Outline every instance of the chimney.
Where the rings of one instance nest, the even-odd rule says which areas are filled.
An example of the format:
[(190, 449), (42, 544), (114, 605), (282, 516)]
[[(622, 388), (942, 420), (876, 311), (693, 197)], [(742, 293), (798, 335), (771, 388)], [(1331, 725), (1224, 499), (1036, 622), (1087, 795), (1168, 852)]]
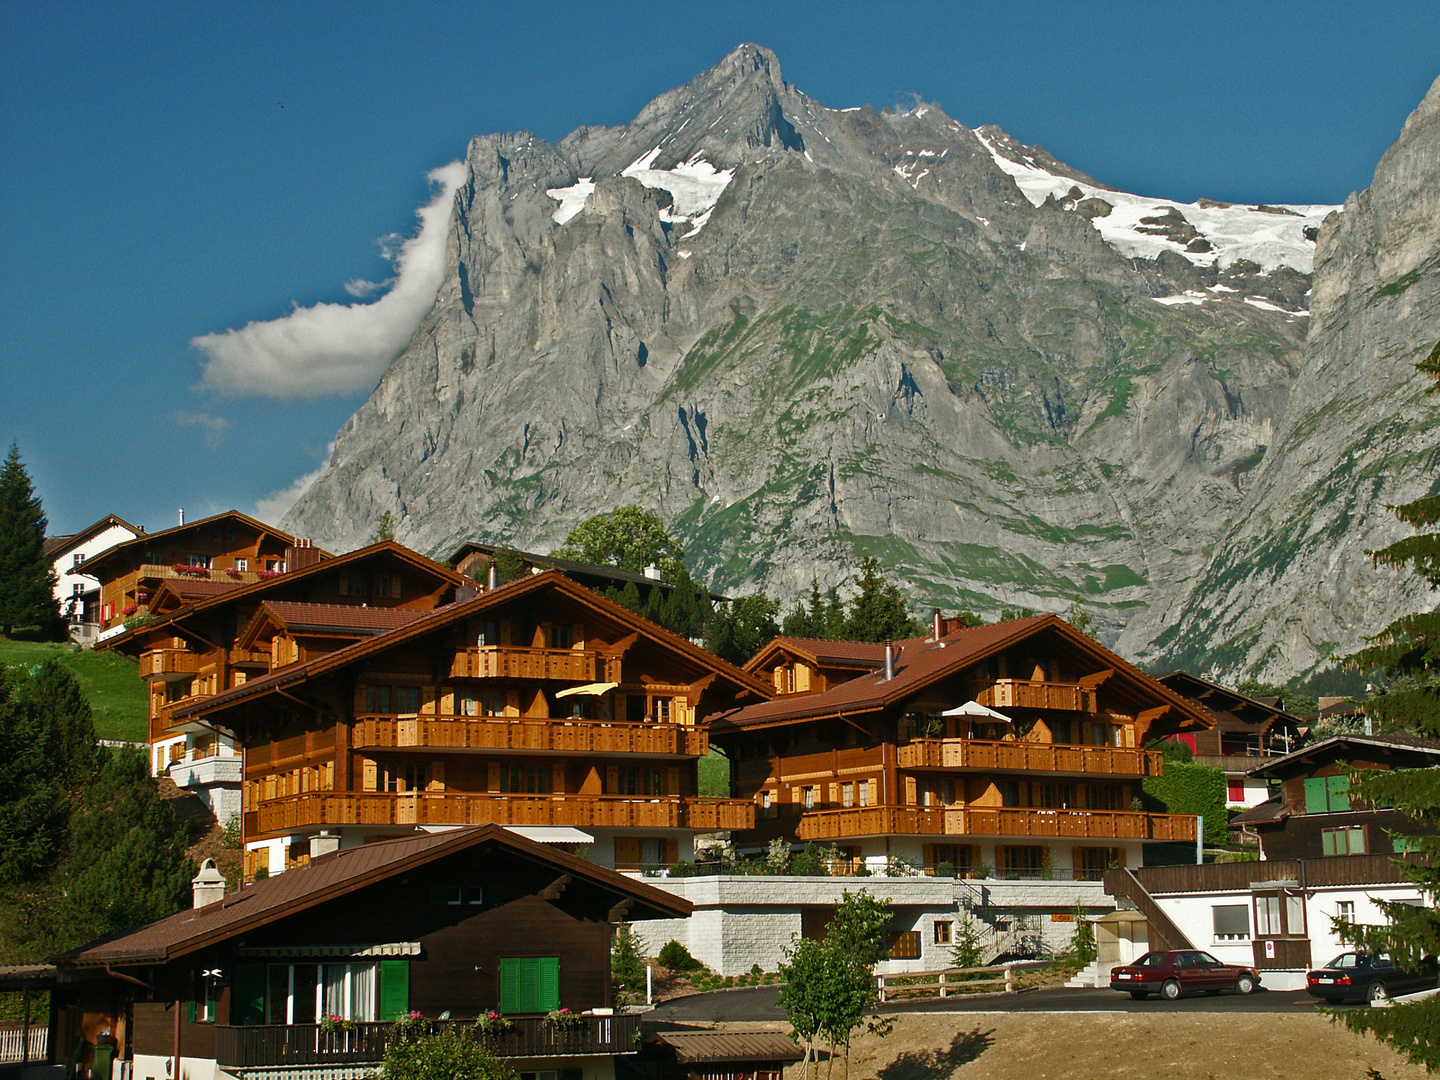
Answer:
[(651, 563), (644, 568), (644, 576), (648, 579), (657, 581), (662, 580), (661, 574), (659, 568), (655, 563)]
[(895, 673), (896, 650), (892, 641), (885, 642), (885, 681), (893, 680)]
[(327, 830), (322, 830), (319, 834), (311, 837), (309, 843), (311, 860), (316, 859), (324, 855), (338, 851), (340, 846), (340, 838)]
[(314, 548), (312, 539), (297, 537), (292, 545), (285, 549), (286, 570), (292, 572), (317, 564), (321, 561), (319, 549)]
[(179, 526), (183, 526), (185, 523), (185, 512), (183, 508), (179, 508), (178, 513), (178, 522)]
[(194, 909), (199, 909), (224, 899), (226, 886), (225, 877), (217, 868), (213, 859), (207, 857), (203, 862), (197, 876), (192, 879), (192, 905)]
[(938, 607), (933, 610), (932, 629), (933, 637), (937, 642), (945, 635), (946, 624), (941, 614), (941, 610)]
[(487, 582), (486, 586), (487, 590), (493, 590), (497, 588), (499, 584), (498, 575), (498, 567), (496, 563), (492, 561), (488, 567), (487, 576)]

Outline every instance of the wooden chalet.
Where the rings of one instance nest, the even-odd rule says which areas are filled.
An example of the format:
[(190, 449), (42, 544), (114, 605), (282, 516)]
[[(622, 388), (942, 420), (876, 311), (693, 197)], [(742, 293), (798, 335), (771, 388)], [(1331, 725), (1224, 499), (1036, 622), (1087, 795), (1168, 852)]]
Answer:
[(665, 592), (673, 591), (674, 583), (663, 580), (658, 569), (653, 566), (644, 572), (637, 572), (614, 566), (598, 565), (508, 548), (503, 545), (490, 544), (472, 540), (460, 544), (445, 562), (455, 570), (478, 581), (486, 580), (490, 567), (501, 553), (509, 552), (518, 557), (521, 568), (528, 574), (554, 569), (599, 592), (610, 588), (623, 589), (628, 585), (635, 585), (642, 601), (648, 601), (651, 590), (657, 588)]
[(76, 533), (46, 537), (43, 546), (44, 557), (50, 562), (55, 574), (54, 593), (62, 614), (69, 626), (71, 638), (82, 644), (91, 644), (99, 633), (100, 593), (99, 581), (85, 569), (86, 561), (116, 544), (130, 540), (140, 535), (144, 531), (113, 514), (109, 514)]
[(753, 802), (699, 797), (697, 763), (708, 751), (707, 716), (766, 699), (769, 685), (551, 570), (437, 608), (427, 614), (323, 611), (264, 600), (238, 634), (235, 647), (265, 669), (219, 693), (178, 702), (168, 714), (171, 724), (196, 724), (230, 733), (245, 751), (243, 802), (248, 877), (262, 868), (272, 874), (307, 860), (316, 852), (426, 828), (491, 822), (538, 830), (572, 830), (571, 837), (593, 844), (592, 859), (628, 869), (666, 865), (691, 856), (695, 832), (752, 827)]
[(1158, 676), (1160, 682), (1208, 711), (1217, 721), (1213, 728), (1177, 734), (1172, 738), (1189, 746), (1197, 763), (1220, 768), (1226, 774), (1227, 802), (1232, 807), (1251, 808), (1269, 799), (1268, 781), (1250, 773), (1272, 756), (1288, 753), (1300, 740), (1298, 718), (1285, 710), (1281, 702), (1248, 696), (1184, 671)]
[[(117, 937), (92, 943), (60, 958), (52, 1014), (59, 1020), (53, 1060), (90, 1064), (96, 1042), (130, 1063), (129, 1076), (197, 1080), (352, 1080), (376, 1073), (396, 1021), (419, 1013), (432, 1031), (452, 1025), (466, 1037), (478, 1039), (519, 1073), (589, 1080), (612, 1079), (616, 1060), (640, 1050), (639, 1016), (616, 1011), (609, 986), (612, 927), (621, 920), (687, 917), (689, 902), (497, 826), (422, 834), (331, 852), (305, 866), (225, 895), (223, 877), (208, 864), (195, 881), (196, 907)], [(493, 1011), (504, 1016), (484, 1033), (473, 1030), (474, 1020)], [(562, 1008), (574, 1016), (561, 1024), (546, 1018)]]
[(776, 838), (837, 845), (851, 862), (881, 869), (892, 855), (924, 868), (966, 875), (989, 867), (1003, 875), (1099, 877), (1110, 865), (1138, 864), (1146, 842), (1195, 840), (1194, 818), (1140, 811), (1141, 779), (1161, 773), (1161, 754), (1143, 748), (1151, 739), (1209, 728), (1215, 722), (1206, 711), (1148, 676), (1053, 615), (970, 628), (937, 617), (930, 636), (877, 647), (783, 639), (766, 647), (750, 667), (768, 671), (781, 696), (712, 719), (710, 738), (731, 757), (733, 794), (754, 803), (758, 824), (738, 840), (755, 847)]
[[(155, 588), (149, 620), (113, 635), (101, 646), (135, 658), (149, 687), (149, 736), (154, 774), (168, 774), (181, 786), (195, 790), (222, 823), (240, 812), (241, 759), (228, 733), (174, 715), (178, 706), (239, 686), (283, 663), (312, 658), (401, 625), (455, 598), (458, 590), (475, 585), (460, 575), (390, 540), (334, 558), (301, 560), (305, 563), (246, 583), (179, 577), (162, 580)], [(299, 549), (309, 555), (319, 549)]]
[(163, 581), (179, 578), (231, 585), (247, 584), (329, 557), (324, 551), (246, 515), (233, 510), (155, 533), (145, 533), (113, 546), (86, 561), (86, 573), (98, 580), (100, 589), (98, 617), (102, 635), (150, 612), (150, 601)]
[(1383, 735), (1344, 735), (1325, 739), (1287, 755), (1269, 760), (1252, 770), (1251, 776), (1279, 784), (1278, 795), (1231, 820), (1232, 827), (1249, 829), (1258, 835), (1263, 859), (1303, 859), (1404, 851), (1403, 841), (1393, 838), (1391, 833), (1412, 834), (1428, 830), (1395, 809), (1368, 805), (1350, 795), (1349, 769), (1411, 769), (1440, 767), (1440, 740), (1399, 733)]

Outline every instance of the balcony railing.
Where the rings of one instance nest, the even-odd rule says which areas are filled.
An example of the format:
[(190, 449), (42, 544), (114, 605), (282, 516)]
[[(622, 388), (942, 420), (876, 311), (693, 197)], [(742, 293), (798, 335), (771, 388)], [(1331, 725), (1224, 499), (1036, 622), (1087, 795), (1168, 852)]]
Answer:
[[(388, 1022), (356, 1023), (348, 1030), (323, 1031), (319, 1025), (293, 1025), (215, 1026), (216, 1062), (223, 1070), (338, 1065), (377, 1064), (383, 1060), (394, 1026)], [(435, 1021), (435, 1030), (450, 1028), (484, 1045), (495, 1057), (530, 1058), (631, 1054), (638, 1050), (639, 1018), (636, 1014), (609, 1016), (582, 1016), (580, 1025), (560, 1029), (542, 1018), (513, 1018), (508, 1032), (476, 1033), (470, 1021)]]
[(197, 672), (204, 657), (184, 649), (164, 648), (142, 653), (139, 659), (139, 673), (142, 678), (149, 678), (169, 676), (192, 676)]
[(960, 739), (919, 739), (897, 747), (897, 763), (903, 769), (967, 769), (993, 771), (1045, 771), (1092, 775), (1155, 776), (1162, 772), (1163, 755), (1159, 752), (1136, 749), (1011, 741)]
[(484, 750), (549, 751), (589, 754), (651, 754), (702, 758), (709, 751), (707, 730), (668, 724), (629, 723), (562, 718), (484, 718), (452, 715), (422, 716), (369, 715), (358, 718), (352, 733), (356, 748), (401, 748), (405, 747), (464, 748)]
[(178, 571), (173, 564), (141, 564), (136, 574), (136, 580), (181, 579), (247, 584), (262, 580), (256, 571), (236, 571), (226, 568), (197, 568), (192, 571)]
[(499, 678), (538, 679), (583, 682), (619, 682), (620, 658), (590, 650), (530, 648), (508, 646), (486, 646), (459, 651), (455, 654), (450, 673), (450, 678)]
[(996, 681), (973, 684), (970, 690), (976, 703), (993, 708), (1026, 708), (1086, 712), (1096, 712), (1096, 690), (1075, 684), (1011, 679), (1001, 679)]
[(797, 828), (799, 838), (808, 841), (891, 834), (943, 836), (1044, 837), (1091, 839), (1195, 841), (1195, 819), (1190, 816), (1121, 811), (1054, 810), (1035, 808), (963, 808), (878, 806), (805, 812)]
[(676, 828), (713, 829), (748, 829), (754, 826), (754, 804), (746, 800), (633, 796), (464, 794), (443, 792), (404, 794), (378, 793), (321, 793), (302, 794), (267, 800), (245, 815), (246, 836), (259, 836), (315, 826), (356, 825), (481, 825), (485, 824), (653, 829)]

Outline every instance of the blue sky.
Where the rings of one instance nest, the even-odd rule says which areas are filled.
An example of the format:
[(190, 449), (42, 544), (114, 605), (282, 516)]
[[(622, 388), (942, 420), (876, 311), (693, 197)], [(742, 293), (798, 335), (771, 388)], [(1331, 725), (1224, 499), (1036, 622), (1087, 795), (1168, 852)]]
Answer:
[(743, 40), (774, 48), (788, 81), (829, 107), (934, 102), (971, 127), (990, 122), (1116, 187), (1146, 195), (1254, 202), (1336, 203), (1368, 183), (1376, 162), (1440, 70), (1440, 3), (1251, 3), (774, 3), (366, 3), (0, 3), (0, 440), (18, 442), (56, 532), (73, 531), (111, 511), (153, 530), (173, 524), (180, 506), (192, 517), (233, 507), (245, 510), (321, 464), (329, 439), (366, 396), (365, 388), (304, 400), (203, 388), (196, 338), (283, 316), (295, 306), (356, 303), (346, 282), (387, 280), (395, 271), (381, 252), (417, 229), (416, 213), (432, 194), (425, 176), (462, 156), (471, 135), (523, 129), (555, 141), (579, 124), (624, 124), (654, 96), (688, 80)]

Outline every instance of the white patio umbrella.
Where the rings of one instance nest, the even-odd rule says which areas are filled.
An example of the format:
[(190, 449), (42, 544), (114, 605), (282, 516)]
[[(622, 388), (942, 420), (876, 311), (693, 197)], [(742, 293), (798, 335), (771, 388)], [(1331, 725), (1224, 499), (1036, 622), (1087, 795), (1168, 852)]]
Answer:
[(982, 717), (1007, 723), (1013, 723), (1012, 719), (1004, 714), (971, 700), (952, 709), (944, 711), (940, 715), (945, 717), (960, 716)]

